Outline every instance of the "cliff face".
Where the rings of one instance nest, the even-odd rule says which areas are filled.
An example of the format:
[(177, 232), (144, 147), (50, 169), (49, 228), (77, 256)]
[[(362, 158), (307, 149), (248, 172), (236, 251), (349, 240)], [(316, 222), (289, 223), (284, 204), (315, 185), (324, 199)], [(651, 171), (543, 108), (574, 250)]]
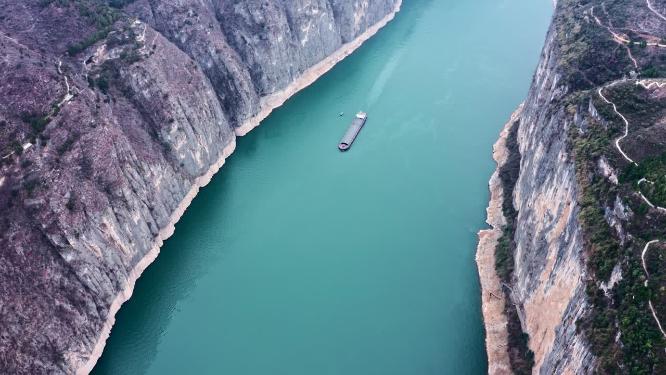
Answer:
[[(665, 45), (664, 6), (642, 1), (596, 1), (560, 0), (527, 98), (509, 125), (517, 127), (516, 139), (520, 161), (517, 178), (510, 183), (510, 210), (500, 207), (508, 186), (497, 181), (509, 156), (497, 157), (498, 148), (507, 154), (505, 129), (495, 151), (498, 170), (491, 180), (491, 201), (488, 211), (488, 223), (494, 228), (481, 232), (477, 256), (483, 292), (482, 297), (490, 365), (489, 374), (518, 373), (549, 374), (574, 373), (661, 373), (664, 369), (664, 338), (653, 303), (664, 296), (655, 286), (649, 291), (647, 283), (659, 283), (648, 272), (640, 269), (641, 249), (649, 248), (644, 241), (663, 239), (665, 211), (643, 198), (642, 182), (656, 199), (659, 194), (649, 178), (663, 172), (665, 146), (662, 140), (666, 116)], [(513, 343), (527, 340), (522, 362), (516, 362), (511, 353), (522, 350)], [(520, 329), (511, 326), (511, 313), (517, 313)], [(665, 265), (654, 263), (651, 268), (662, 275)], [(510, 237), (502, 243), (501, 235)]]
[[(567, 88), (562, 86), (558, 69), (560, 56), (554, 41), (555, 30), (551, 29), (548, 34), (539, 65), (526, 100), (516, 112), (495, 147), (495, 155), (501, 149), (504, 156), (496, 157), (499, 171), (505, 164), (508, 151), (505, 144), (509, 127), (515, 127), (520, 163), (517, 180), (513, 182), (513, 196), (508, 198), (517, 212), (515, 223), (513, 272), (509, 281), (503, 285), (501, 280), (482, 283), (484, 311), (496, 306), (493, 315), (485, 314), (488, 353), (494, 353), (489, 358), (489, 374), (512, 374), (510, 360), (503, 348), (509, 346), (504, 303), (515, 304), (522, 331), (530, 335), (529, 348), (534, 354), (533, 374), (588, 373), (594, 364), (594, 359), (587, 348), (586, 342), (576, 330), (574, 324), (586, 309), (582, 234), (577, 218), (577, 185), (574, 164), (567, 145), (569, 123), (559, 100), (567, 93)], [(482, 280), (496, 274), (494, 259), (485, 259), (497, 244), (497, 240), (487, 243), (487, 233), (492, 233), (498, 239), (506, 222), (501, 210), (501, 203), (505, 190), (495, 174), (491, 181), (492, 198), (487, 220), (494, 230), (481, 233), (477, 258)], [(502, 289), (506, 289), (509, 302), (502, 299)]]
[(293, 93), (310, 83), (389, 21), (400, 7), (400, 0), (181, 1), (177, 0), (98, 1), (94, 0), (15, 1), (0, 0), (0, 83), (0, 206), (3, 212), (0, 223), (0, 373), (88, 373), (100, 355), (119, 306), (129, 297), (135, 280), (158, 253), (161, 242), (173, 232), (173, 226), (201, 186), (205, 185), (235, 147), (235, 134), (244, 134)]
[(585, 270), (583, 255), (584, 243), (578, 218), (579, 210), (576, 204), (578, 197), (576, 174), (572, 156), (567, 146), (570, 123), (559, 100), (567, 93), (567, 88), (562, 86), (557, 70), (560, 63), (558, 53), (554, 46), (554, 37), (552, 31), (547, 38), (546, 45), (519, 122), (518, 136), (521, 158), (519, 177), (515, 186), (513, 202), (518, 214), (516, 221), (516, 240), (514, 278), (512, 298), (520, 306), (519, 314), (523, 328), (530, 336), (529, 348), (535, 353), (534, 372), (546, 374), (589, 372), (594, 363), (584, 340), (576, 331), (575, 324), (586, 309), (585, 286), (584, 280)]

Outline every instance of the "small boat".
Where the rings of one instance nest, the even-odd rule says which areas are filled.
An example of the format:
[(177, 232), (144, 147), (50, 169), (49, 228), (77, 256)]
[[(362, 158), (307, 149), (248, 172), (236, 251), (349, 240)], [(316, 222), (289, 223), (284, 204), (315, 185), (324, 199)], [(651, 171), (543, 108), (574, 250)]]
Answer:
[(342, 117), (344, 114), (344, 112), (340, 112), (339, 115), (339, 117)]
[(356, 114), (356, 115), (340, 142), (338, 146), (340, 151), (346, 151), (349, 149), (367, 120), (367, 114), (364, 112), (360, 112)]

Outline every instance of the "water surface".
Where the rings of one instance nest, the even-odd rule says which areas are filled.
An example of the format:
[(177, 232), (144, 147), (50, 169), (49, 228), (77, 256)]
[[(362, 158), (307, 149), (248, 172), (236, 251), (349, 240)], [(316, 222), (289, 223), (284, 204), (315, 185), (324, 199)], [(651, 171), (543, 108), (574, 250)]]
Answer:
[[(489, 153), (502, 125), (526, 94), (537, 61), (552, 10), (549, 0), (406, 0), (396, 19), (348, 59), (274, 113), (239, 143), (236, 151), (213, 181), (198, 195), (155, 262), (139, 280), (133, 297), (121, 310), (104, 353), (94, 372), (102, 374), (363, 375), (481, 374), (487, 370), (475, 259), (476, 230), (484, 226), (488, 179), (494, 167)], [(364, 109), (370, 118), (350, 152), (342, 154), (335, 149), (354, 112)]]

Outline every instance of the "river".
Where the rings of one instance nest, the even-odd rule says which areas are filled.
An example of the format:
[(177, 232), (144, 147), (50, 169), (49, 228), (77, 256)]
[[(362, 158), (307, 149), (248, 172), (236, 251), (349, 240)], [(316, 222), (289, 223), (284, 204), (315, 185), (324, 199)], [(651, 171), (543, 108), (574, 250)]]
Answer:
[[(476, 231), (484, 226), (488, 179), (494, 168), (490, 149), (505, 121), (527, 93), (553, 9), (549, 0), (405, 0), (402, 10), (387, 27), (309, 88), (296, 95), (238, 143), (236, 151), (209, 185), (201, 191), (154, 262), (138, 282), (132, 298), (121, 310), (95, 374), (365, 375), (483, 374), (487, 367), (475, 259)], [(335, 146), (357, 110), (366, 110), (369, 119), (349, 153), (340, 153)]]

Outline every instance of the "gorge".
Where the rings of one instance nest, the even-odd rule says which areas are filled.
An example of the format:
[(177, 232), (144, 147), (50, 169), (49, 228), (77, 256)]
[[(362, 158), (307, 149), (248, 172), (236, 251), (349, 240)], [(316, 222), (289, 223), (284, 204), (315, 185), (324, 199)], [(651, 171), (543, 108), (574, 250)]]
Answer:
[[(652, 0), (558, 0), (554, 7), (550, 1), (250, 0), (0, 0), (0, 328), (0, 374), (80, 373), (384, 374), (471, 373), (509, 374), (612, 373), (658, 374), (666, 372), (666, 261), (664, 257), (666, 185), (666, 3)], [(358, 109), (369, 113), (368, 123), (348, 154), (338, 153), (335, 144)], [(482, 230), (488, 178), (492, 172), (491, 148), (497, 165), (490, 182), (489, 229)]]
[[(493, 168), (488, 152), (505, 117), (525, 96), (553, 8), (549, 2), (514, 1), (508, 4), (463, 2), (405, 1), (395, 19), (353, 54), (269, 116), (263, 124), (238, 140), (237, 148), (216, 178), (199, 194), (156, 260), (139, 280), (133, 297), (122, 309), (94, 374), (208, 372), (244, 374), (363, 374), (484, 373), (486, 368), (474, 257), (475, 232), (483, 223), (487, 179)], [(335, 147), (354, 113), (362, 109), (370, 115), (352, 150), (342, 155)], [(441, 36), (440, 44), (447, 47), (434, 53), (431, 41), (433, 35)], [(480, 91), (487, 99), (479, 112), (477, 100)], [(462, 37), (455, 31), (466, 27), (471, 30)], [(518, 14), (525, 22), (518, 24), (512, 21)], [(523, 35), (525, 26), (536, 32)], [(522, 54), (530, 50), (531, 60)]]

